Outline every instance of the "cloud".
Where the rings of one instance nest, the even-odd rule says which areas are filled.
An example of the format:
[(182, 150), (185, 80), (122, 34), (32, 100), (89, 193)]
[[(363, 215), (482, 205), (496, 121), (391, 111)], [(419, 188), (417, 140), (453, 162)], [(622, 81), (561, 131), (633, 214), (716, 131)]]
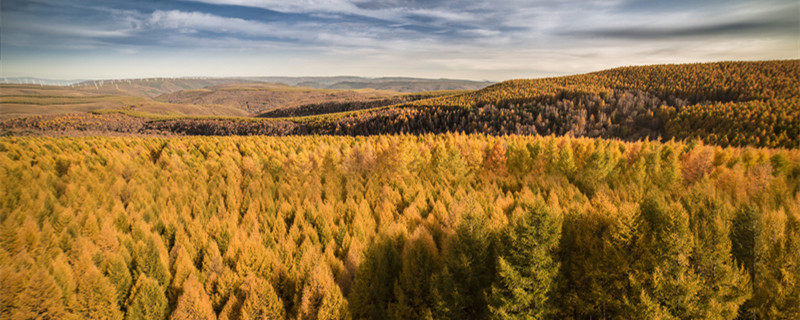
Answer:
[(252, 7), (266, 9), (281, 12), (351, 12), (357, 10), (357, 7), (347, 0), (295, 0), (291, 1), (271, 0), (189, 0), (193, 1), (219, 5), (230, 5)]
[(750, 35), (776, 32), (781, 33), (797, 29), (798, 24), (786, 21), (743, 21), (709, 25), (705, 25), (689, 27), (676, 27), (670, 28), (660, 27), (622, 28), (604, 29), (577, 31), (565, 32), (564, 35), (575, 35), (587, 37), (604, 37), (637, 40), (654, 40), (670, 38), (692, 37), (692, 38), (713, 36), (734, 35), (740, 36), (748, 34)]
[(146, 22), (149, 27), (157, 29), (175, 29), (190, 33), (200, 31), (198, 30), (223, 33), (227, 33), (251, 35), (273, 35), (277, 34), (279, 30), (273, 25), (236, 18), (222, 17), (206, 13), (198, 12), (187, 12), (176, 10), (164, 11), (158, 10), (153, 12)]
[(800, 18), (797, 14), (799, 8), (797, 4), (773, 3), (767, 0), (763, 6), (750, 3), (737, 3), (726, 6), (718, 2), (713, 6), (706, 6), (689, 10), (682, 10), (655, 12), (646, 12), (639, 8), (633, 12), (621, 10), (627, 6), (618, 7), (599, 18), (588, 19), (579, 24), (558, 28), (555, 35), (579, 38), (602, 38), (644, 41), (656, 41), (668, 39), (694, 38), (719, 39), (727, 37), (747, 38), (752, 37), (776, 37), (789, 34), (797, 35), (800, 30)]
[[(42, 52), (54, 57), (66, 54), (102, 54), (126, 64), (133, 52), (150, 58), (167, 68), (179, 57), (202, 55), (215, 65), (263, 64), (265, 69), (311, 74), (322, 72), (345, 74), (436, 76), (499, 80), (509, 77), (538, 76), (582, 72), (628, 64), (669, 63), (733, 59), (798, 58), (799, 21), (797, 0), (679, 0), (664, 2), (645, 0), (330, 0), (195, 0), (173, 1), (145, 0), (134, 1), (116, 0), (3, 0), (2, 50), (4, 66), (12, 66), (23, 57)], [(286, 57), (302, 57), (292, 68), (285, 66)], [(10, 49), (18, 55), (7, 55)], [(250, 71), (243, 65), (239, 70)]]

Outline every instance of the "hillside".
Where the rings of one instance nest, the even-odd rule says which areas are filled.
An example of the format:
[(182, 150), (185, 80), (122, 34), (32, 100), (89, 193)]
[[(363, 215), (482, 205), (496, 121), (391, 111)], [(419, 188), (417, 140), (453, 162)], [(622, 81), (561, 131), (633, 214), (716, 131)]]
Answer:
[(382, 99), (340, 100), (306, 104), (302, 104), (298, 106), (291, 106), (283, 107), (262, 113), (257, 115), (257, 117), (270, 118), (287, 118), (329, 114), (330, 113), (337, 113), (384, 107), (441, 96), (447, 96), (467, 92), (470, 90), (442, 90), (440, 91), (430, 91), (407, 94), (401, 94)]
[[(95, 85), (52, 86), (16, 84), (0, 84), (0, 119), (9, 119), (34, 115), (39, 116), (89, 112), (113, 109), (131, 112), (165, 115), (206, 116), (253, 116), (268, 111), (277, 111), (284, 114), (318, 114), (317, 105), (328, 105), (319, 109), (341, 111), (385, 106), (455, 92), (451, 91), (435, 91), (422, 94), (401, 94), (391, 91), (378, 91), (369, 89), (347, 90), (318, 89), (303, 87), (293, 87), (281, 84), (255, 83), (241, 83), (218, 79), (213, 81), (195, 80), (181, 82), (177, 79), (155, 80), (132, 81), (120, 80), (99, 82)], [(197, 89), (182, 90), (178, 85), (190, 87), (219, 82), (233, 82), (226, 85), (218, 85)], [(143, 90), (153, 93), (169, 92), (151, 99)], [(305, 111), (291, 111), (299, 108)]]
[[(717, 145), (783, 147), (800, 147), (800, 71), (800, 60), (735, 62), (627, 67), (580, 75), (540, 79), (505, 81), (480, 90), (463, 92), (440, 92), (431, 96), (396, 97), (384, 91), (331, 91), (266, 84), (228, 85), (206, 90), (184, 91), (159, 97), (162, 101), (200, 105), (219, 103), (246, 110), (249, 115), (261, 110), (260, 116), (271, 119), (149, 116), (120, 110), (142, 123), (140, 134), (214, 135), (241, 135), (264, 134), (283, 135), (306, 134), (363, 135), (394, 133), (437, 133), (454, 132), (504, 134), (559, 135), (639, 140), (700, 139)], [(34, 120), (3, 123), (0, 128), (10, 132), (25, 130)], [(105, 125), (85, 125), (86, 130), (105, 130)], [(47, 126), (31, 131), (46, 133)], [(56, 134), (70, 133), (58, 129)]]
[(429, 91), (454, 90), (475, 90), (480, 89), (492, 84), (491, 82), (483, 81), (476, 81), (452, 79), (433, 79), (398, 77), (368, 78), (364, 77), (344, 76), (336, 77), (258, 77), (246, 78), (250, 80), (266, 82), (281, 83), (293, 86), (299, 86), (310, 87), (320, 89), (333, 89), (346, 90), (365, 89), (369, 88), (377, 90), (386, 90), (409, 93)]
[(253, 115), (281, 108), (294, 108), (309, 104), (329, 102), (378, 101), (393, 97), (398, 94), (392, 91), (360, 90), (327, 90), (267, 83), (237, 83), (233, 84), (214, 86), (193, 90), (185, 90), (158, 96), (154, 100), (163, 102), (202, 105), (223, 105), (243, 110), (248, 114)]
[(518, 309), (528, 313), (550, 313), (553, 318), (688, 319), (797, 319), (800, 264), (800, 151), (759, 148), (723, 148), (692, 143), (625, 142), (582, 138), (445, 134), (356, 137), (310, 136), (290, 137), (80, 138), (0, 137), (0, 318), (28, 318), (43, 314), (52, 319), (190, 318), (218, 319), (423, 319), (486, 319), (497, 310)]
[(242, 80), (234, 78), (145, 78), (143, 79), (126, 79), (94, 80), (86, 81), (73, 85), (73, 87), (93, 88), (100, 92), (118, 92), (122, 94), (149, 98), (153, 98), (160, 95), (183, 90), (199, 89), (211, 86), (241, 82)]
[(550, 134), (627, 139), (700, 138), (712, 143), (727, 145), (798, 146), (800, 128), (800, 60), (742, 62), (626, 67), (582, 75), (530, 80), (510, 80), (479, 90), (458, 95), (438, 97), (366, 112), (327, 116), (347, 133), (363, 134), (380, 130), (384, 132), (483, 132), (497, 134), (517, 133), (546, 135)]
[(197, 105), (154, 101), (146, 97), (134, 96), (122, 91), (107, 86), (98, 88), (86, 86), (52, 86), (9, 84), (0, 84), (0, 120), (4, 120), (23, 117), (77, 113), (82, 113), (107, 109), (112, 109), (152, 113), (157, 114), (225, 116), (245, 116), (249, 114), (236, 108), (219, 105)]

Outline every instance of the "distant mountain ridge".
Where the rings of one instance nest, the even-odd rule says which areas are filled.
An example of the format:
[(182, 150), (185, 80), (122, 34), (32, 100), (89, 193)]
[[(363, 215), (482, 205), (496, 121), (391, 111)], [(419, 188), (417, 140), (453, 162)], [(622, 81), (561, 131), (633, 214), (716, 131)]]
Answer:
[(330, 89), (345, 90), (364, 89), (369, 88), (379, 90), (389, 90), (408, 93), (415, 92), (446, 90), (475, 90), (483, 88), (493, 84), (493, 82), (487, 81), (480, 81), (453, 79), (436, 79), (405, 77), (387, 77), (373, 78), (353, 76), (334, 76), (332, 77), (259, 77), (245, 78), (246, 80), (279, 83), (295, 86), (301, 86), (322, 89)]
[(266, 76), (262, 77), (155, 77), (145, 78), (78, 80), (59, 80), (30, 77), (8, 77), (0, 78), (0, 84), (22, 84), (60, 86), (77, 86), (94, 87), (98, 89), (102, 87), (114, 88), (132, 95), (151, 98), (164, 94), (185, 90), (198, 89), (218, 85), (247, 82), (257, 82), (276, 83), (320, 89), (328, 89), (347, 90), (364, 89), (389, 90), (410, 93), (415, 92), (445, 90), (477, 90), (493, 84), (493, 82), (455, 79), (436, 79), (405, 77), (387, 77), (373, 78), (354, 76), (327, 76), (319, 77), (315, 76), (301, 77)]

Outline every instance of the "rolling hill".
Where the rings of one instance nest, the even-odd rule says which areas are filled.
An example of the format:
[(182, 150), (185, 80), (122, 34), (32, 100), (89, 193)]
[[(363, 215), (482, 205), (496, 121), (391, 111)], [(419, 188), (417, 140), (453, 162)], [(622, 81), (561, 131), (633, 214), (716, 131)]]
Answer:
[[(490, 83), (463, 80), (402, 78), (386, 78), (374, 79), (358, 77), (258, 77), (254, 78), (157, 78), (75, 81), (61, 81), (23, 78), (4, 78), (0, 88), (0, 119), (8, 119), (31, 115), (41, 115), (86, 112), (105, 109), (121, 109), (160, 114), (196, 116), (251, 116), (281, 108), (298, 108), (306, 105), (329, 104), (354, 104), (360, 106), (352, 108), (340, 107), (326, 109), (339, 110), (348, 110), (390, 105), (430, 97), (430, 94), (411, 96), (398, 93), (409, 91), (415, 92), (445, 89), (458, 90), (482, 88)], [(348, 82), (354, 85), (341, 85)], [(276, 81), (271, 84), (264, 81)]]
[(127, 93), (105, 85), (97, 88), (93, 86), (56, 86), (13, 84), (0, 84), (0, 118), (4, 120), (28, 116), (53, 115), (88, 112), (105, 109), (132, 110), (157, 114), (188, 115), (245, 116), (249, 114), (239, 109), (221, 105), (199, 105), (175, 103), (167, 103), (153, 100), (146, 97), (131, 95)]
[[(579, 75), (539, 79), (505, 81), (479, 90), (463, 92), (445, 92), (407, 102), (382, 91), (339, 92), (267, 84), (225, 85), (202, 90), (184, 91), (158, 97), (161, 102), (200, 105), (218, 103), (246, 110), (250, 115), (262, 110), (261, 116), (270, 119), (158, 116), (117, 110), (142, 123), (140, 134), (238, 135), (267, 134), (275, 135), (304, 134), (367, 135), (386, 133), (413, 133), (478, 132), (497, 135), (510, 134), (560, 135), (638, 140), (699, 139), (719, 145), (747, 145), (777, 147), (798, 147), (800, 137), (800, 60), (733, 62), (625, 67)], [(8, 131), (23, 130), (29, 121), (3, 123), (2, 128)], [(103, 126), (98, 127), (86, 126), (87, 130), (105, 130)], [(306, 101), (292, 96), (301, 92)], [(268, 111), (279, 106), (285, 111)]]
[(158, 96), (154, 100), (163, 102), (202, 105), (223, 105), (240, 109), (252, 115), (280, 108), (293, 108), (308, 104), (331, 102), (378, 101), (393, 97), (398, 93), (391, 91), (378, 91), (369, 89), (359, 90), (330, 90), (291, 86), (282, 84), (264, 83), (237, 83), (215, 86), (193, 90), (184, 90)]
[(369, 88), (379, 90), (388, 90), (409, 93), (428, 91), (455, 90), (475, 90), (480, 89), (492, 84), (492, 82), (484, 81), (476, 81), (452, 79), (432, 79), (401, 77), (390, 77), (372, 78), (348, 76), (337, 76), (335, 77), (254, 77), (245, 79), (256, 81), (277, 83), (281, 83), (293, 86), (299, 86), (310, 87), (320, 89), (333, 89), (344, 90), (365, 89)]
[(107, 92), (119, 94), (151, 98), (164, 94), (185, 90), (199, 89), (211, 86), (242, 82), (242, 79), (232, 78), (144, 78), (142, 79), (122, 79), (100, 80), (92, 80), (86, 81), (73, 85), (73, 87), (93, 88), (100, 92)]

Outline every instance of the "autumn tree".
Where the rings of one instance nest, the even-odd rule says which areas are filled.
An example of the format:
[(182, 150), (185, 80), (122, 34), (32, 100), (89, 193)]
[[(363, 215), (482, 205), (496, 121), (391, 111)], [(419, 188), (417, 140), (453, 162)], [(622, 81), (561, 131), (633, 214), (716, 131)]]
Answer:
[(126, 320), (133, 319), (166, 319), (168, 314), (169, 305), (163, 287), (159, 285), (158, 281), (144, 274), (140, 275), (132, 289), (129, 300), (127, 304), (127, 310), (125, 316)]
[(52, 276), (46, 270), (40, 269), (34, 272), (26, 287), (20, 294), (16, 303), (16, 308), (15, 313), (11, 318), (28, 319), (57, 319), (64, 318), (70, 315), (65, 307), (62, 297), (62, 293)]
[(626, 310), (625, 301), (635, 293), (630, 292), (628, 278), (633, 257), (630, 251), (637, 205), (629, 202), (615, 203), (605, 194), (599, 194), (592, 199), (591, 205), (565, 215), (559, 247), (559, 256), (560, 266), (558, 298), (555, 302), (559, 309), (559, 317), (610, 319), (623, 316)]
[(184, 283), (183, 291), (177, 302), (176, 307), (169, 318), (175, 320), (182, 319), (209, 320), (214, 320), (217, 318), (214, 312), (209, 298), (199, 281), (195, 275), (190, 275)]
[(312, 271), (302, 291), (302, 298), (299, 309), (299, 317), (303, 319), (312, 319), (327, 320), (344, 319), (348, 317), (347, 303), (334, 281), (330, 269), (326, 264), (322, 263), (317, 265)]
[(71, 309), (76, 316), (81, 317), (95, 319), (122, 319), (123, 315), (117, 303), (117, 296), (116, 291), (110, 281), (102, 275), (87, 255), (83, 255), (77, 263), (74, 268), (76, 283), (76, 295)]
[(219, 319), (281, 319), (285, 318), (285, 313), (282, 302), (275, 292), (271, 284), (263, 278), (252, 275), (246, 278), (240, 289), (240, 293), (235, 296), (231, 296), (221, 314)]

